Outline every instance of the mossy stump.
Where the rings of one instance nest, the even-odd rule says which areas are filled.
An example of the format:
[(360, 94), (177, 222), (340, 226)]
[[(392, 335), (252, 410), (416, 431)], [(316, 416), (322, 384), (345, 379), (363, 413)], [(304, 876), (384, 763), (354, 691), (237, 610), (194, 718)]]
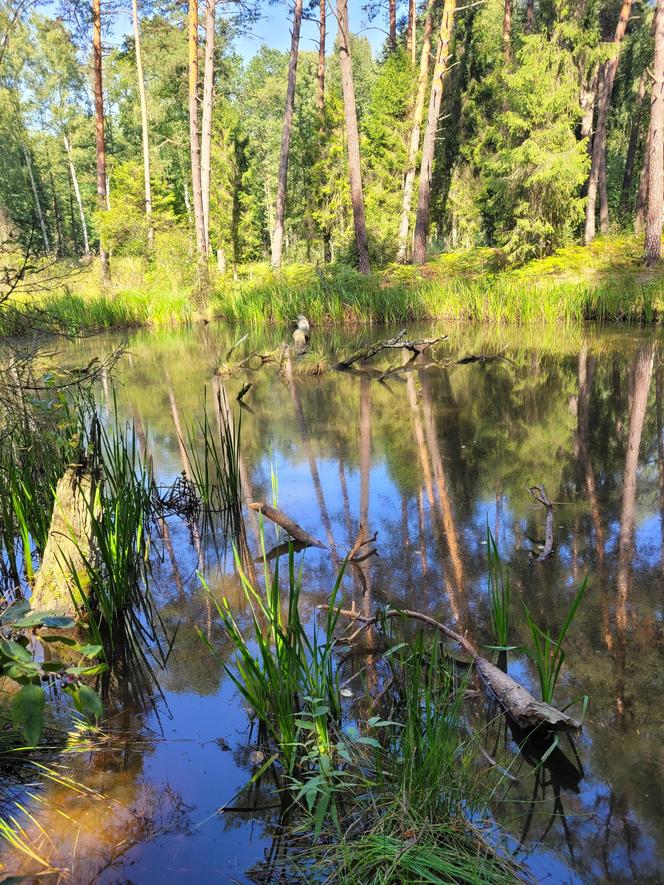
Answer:
[(78, 616), (83, 603), (79, 586), (85, 592), (89, 579), (85, 561), (95, 562), (92, 538), (92, 514), (98, 515), (98, 505), (96, 501), (96, 482), (90, 473), (76, 466), (69, 466), (57, 484), (53, 512), (46, 546), (40, 567), (36, 575), (30, 602), (34, 611), (47, 611), (70, 617)]

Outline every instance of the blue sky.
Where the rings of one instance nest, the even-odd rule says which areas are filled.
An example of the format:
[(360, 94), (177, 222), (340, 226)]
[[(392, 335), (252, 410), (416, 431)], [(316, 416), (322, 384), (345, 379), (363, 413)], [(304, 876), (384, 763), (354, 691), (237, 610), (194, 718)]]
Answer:
[[(264, 4), (262, 18), (251, 28), (251, 33), (238, 39), (236, 45), (239, 53), (245, 58), (251, 58), (263, 43), (283, 51), (290, 48), (290, 22), (291, 8), (290, 4), (283, 3), (276, 6)], [(385, 38), (385, 22), (379, 19), (370, 23), (362, 12), (359, 0), (349, 0), (349, 11), (351, 30), (355, 33), (361, 33), (366, 36), (375, 52), (379, 50)], [(114, 19), (112, 32), (107, 31), (104, 40), (106, 44), (121, 43), (124, 35), (131, 31), (130, 0), (126, 0), (127, 11), (119, 13)], [(301, 48), (307, 50), (317, 49), (318, 26), (315, 22), (304, 21), (301, 34)], [(336, 33), (336, 21), (328, 3), (328, 51), (332, 48)]]

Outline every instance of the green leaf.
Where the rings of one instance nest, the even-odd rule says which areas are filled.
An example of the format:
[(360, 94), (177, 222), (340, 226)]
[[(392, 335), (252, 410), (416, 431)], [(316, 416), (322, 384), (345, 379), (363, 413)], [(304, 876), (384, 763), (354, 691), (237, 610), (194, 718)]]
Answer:
[(76, 666), (67, 668), (66, 673), (75, 676), (94, 676), (106, 671), (109, 667), (105, 662), (90, 666)]
[(40, 635), (40, 641), (48, 643), (60, 643), (70, 647), (78, 646), (77, 640), (68, 636), (56, 634)]
[(6, 640), (0, 640), (0, 653), (5, 657), (11, 660), (19, 662), (28, 662), (32, 661), (32, 657), (30, 653), (23, 645), (13, 641), (4, 639)]
[(11, 624), (16, 618), (20, 618), (25, 614), (30, 611), (30, 605), (28, 601), (23, 599), (14, 601), (0, 616), (0, 625)]
[(87, 718), (100, 717), (103, 715), (103, 706), (101, 700), (96, 692), (88, 686), (84, 685), (76, 686), (69, 686), (65, 689), (72, 695), (76, 709)]
[(43, 672), (47, 673), (56, 672), (60, 672), (65, 669), (66, 665), (61, 662), (44, 662), (42, 665)]
[(83, 645), (76, 645), (75, 650), (81, 654), (86, 658), (95, 658), (101, 653), (103, 649), (101, 645), (85, 644)]
[(21, 729), (30, 745), (35, 746), (39, 740), (41, 733), (43, 721), (43, 714), (45, 703), (45, 693), (41, 687), (33, 684), (23, 685), (12, 701), (12, 720), (15, 727)]

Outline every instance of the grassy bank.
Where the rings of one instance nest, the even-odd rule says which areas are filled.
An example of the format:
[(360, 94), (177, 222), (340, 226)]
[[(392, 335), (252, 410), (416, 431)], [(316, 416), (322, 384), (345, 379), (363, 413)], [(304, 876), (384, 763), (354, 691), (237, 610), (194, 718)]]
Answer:
[[(261, 263), (240, 267), (237, 279), (211, 271), (209, 291), (205, 298), (192, 296), (191, 268), (141, 267), (136, 259), (116, 259), (113, 280), (107, 292), (100, 292), (98, 268), (94, 264), (45, 294), (29, 297), (72, 330), (182, 323), (201, 317), (218, 317), (238, 324), (290, 323), (298, 313), (304, 313), (316, 324), (339, 322), (398, 322), (410, 320), (448, 319), (498, 323), (555, 323), (588, 320), (652, 322), (659, 319), (664, 309), (664, 267), (646, 271), (641, 262), (642, 243), (633, 236), (616, 236), (597, 239), (590, 247), (569, 247), (548, 258), (535, 260), (517, 269), (507, 265), (500, 251), (486, 248), (440, 255), (421, 267), (390, 265), (365, 278), (345, 267), (318, 268), (300, 265), (289, 266), (277, 273)], [(16, 321), (5, 308), (0, 315), (0, 329), (9, 332)]]

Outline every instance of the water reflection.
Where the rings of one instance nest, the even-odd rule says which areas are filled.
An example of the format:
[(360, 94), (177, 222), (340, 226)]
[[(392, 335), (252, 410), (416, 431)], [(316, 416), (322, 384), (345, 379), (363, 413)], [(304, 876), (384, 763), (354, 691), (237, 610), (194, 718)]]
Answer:
[[(518, 779), (506, 778), (496, 810), (498, 822), (524, 847), (534, 872), (561, 881), (662, 881), (664, 861), (658, 835), (664, 823), (664, 715), (660, 701), (664, 684), (661, 581), (664, 558), (664, 442), (662, 436), (662, 371), (657, 341), (650, 333), (618, 330), (493, 330), (454, 328), (433, 359), (421, 357), (384, 383), (381, 372), (330, 373), (319, 377), (281, 377), (274, 365), (215, 380), (210, 371), (239, 335), (215, 326), (172, 332), (138, 332), (120, 371), (119, 408), (151, 452), (159, 480), (168, 483), (189, 467), (183, 446), (187, 425), (201, 414), (205, 382), (213, 404), (221, 387), (231, 403), (247, 378), (253, 384), (242, 420), (242, 483), (248, 500), (271, 500), (273, 467), (278, 475), (279, 505), (313, 535), (326, 539), (330, 550), (305, 552), (305, 604), (324, 600), (341, 557), (363, 526), (369, 535), (378, 532), (378, 554), (350, 570), (343, 600), (368, 614), (386, 600), (430, 612), (467, 630), (478, 646), (490, 640), (486, 587), (486, 527), (488, 519), (513, 576), (513, 644), (527, 642), (522, 613), (524, 601), (541, 625), (558, 631), (582, 577), (590, 575), (589, 590), (569, 636), (566, 674), (557, 699), (560, 706), (586, 693), (591, 701), (578, 751), (563, 742), (537, 767), (542, 749), (498, 723), (486, 732), (488, 752)], [(271, 846), (270, 815), (266, 812), (256, 832), (243, 818), (220, 818), (214, 811), (233, 796), (247, 775), (220, 742), (236, 747), (244, 742), (244, 712), (224, 676), (225, 642), (208, 595), (202, 592), (194, 572), (203, 570), (215, 595), (226, 597), (240, 614), (243, 603), (229, 556), (176, 520), (166, 517), (159, 526), (161, 554), (155, 565), (155, 590), (163, 623), (178, 630), (171, 661), (161, 681), (168, 711), (150, 751), (122, 772), (137, 791), (169, 787), (186, 808), (186, 825), (172, 843), (158, 835), (133, 847), (125, 858), (136, 881), (161, 883), (193, 871), (208, 881), (232, 873), (238, 880)], [(527, 552), (543, 534), (543, 519), (526, 488), (543, 483), (554, 505), (554, 555), (544, 563), (530, 563)], [(314, 343), (339, 354), (386, 333), (369, 330), (314, 332)], [(279, 343), (282, 333), (272, 329), (260, 336), (253, 332), (246, 346), (267, 351)], [(512, 672), (536, 691), (535, 674), (522, 655), (511, 662)], [(97, 339), (77, 345), (81, 361), (111, 347), (112, 342)], [(453, 360), (467, 353), (502, 353), (506, 360), (458, 364)], [(252, 559), (258, 555), (255, 515), (247, 515), (247, 546)], [(223, 652), (216, 661), (204, 652), (198, 628)], [(116, 783), (110, 762), (104, 789)], [(64, 799), (47, 788), (55, 805)], [(138, 729), (156, 728), (152, 719)], [(111, 390), (99, 392), (110, 403)]]

